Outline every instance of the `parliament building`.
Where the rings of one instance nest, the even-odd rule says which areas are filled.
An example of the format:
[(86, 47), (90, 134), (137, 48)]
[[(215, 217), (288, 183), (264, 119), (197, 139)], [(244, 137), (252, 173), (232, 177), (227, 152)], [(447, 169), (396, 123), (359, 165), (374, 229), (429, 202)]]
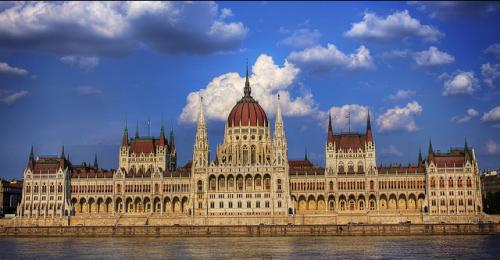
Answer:
[(416, 162), (405, 166), (393, 164), (387, 166), (377, 165), (375, 141), (368, 113), (365, 133), (334, 133), (330, 116), (325, 143), (325, 168), (314, 165), (306, 157), (302, 160), (289, 160), (285, 127), (279, 104), (273, 130), (263, 108), (252, 96), (247, 70), (244, 95), (231, 110), (225, 123), (223, 140), (217, 147), (214, 160), (210, 159), (209, 142), (202, 101), (199, 111), (192, 161), (179, 168), (178, 163), (173, 131), (167, 139), (163, 125), (158, 136), (140, 136), (138, 131), (131, 138), (126, 126), (118, 153), (119, 163), (117, 170), (100, 169), (96, 159), (93, 165), (88, 164), (74, 165), (62, 150), (60, 156), (35, 156), (32, 148), (24, 174), (22, 201), (17, 209), (18, 221), (32, 222), (42, 220), (48, 223), (63, 223), (93, 225), (157, 225), (176, 224), (199, 225), (289, 224), (396, 223), (468, 222), (479, 219), (483, 215), (478, 162), (474, 150), (465, 143), (463, 148), (451, 149), (445, 153), (435, 151), (430, 142), (426, 159), (420, 152)]

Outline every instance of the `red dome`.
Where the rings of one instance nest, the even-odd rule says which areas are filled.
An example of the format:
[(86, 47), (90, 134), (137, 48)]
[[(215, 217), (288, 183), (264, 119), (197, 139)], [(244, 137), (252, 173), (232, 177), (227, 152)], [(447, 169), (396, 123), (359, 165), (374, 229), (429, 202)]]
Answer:
[(250, 125), (251, 126), (268, 126), (268, 122), (266, 114), (261, 106), (252, 98), (250, 99), (244, 98), (238, 102), (233, 108), (228, 117), (228, 126), (240, 126), (238, 125), (246, 126)]

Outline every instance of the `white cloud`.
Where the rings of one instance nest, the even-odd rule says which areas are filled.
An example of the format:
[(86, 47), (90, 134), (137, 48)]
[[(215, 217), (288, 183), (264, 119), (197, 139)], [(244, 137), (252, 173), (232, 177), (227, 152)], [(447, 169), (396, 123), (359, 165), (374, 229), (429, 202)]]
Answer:
[[(285, 61), (284, 65), (280, 67), (274, 63), (273, 58), (265, 54), (261, 54), (253, 65), (250, 77), (250, 83), (252, 91), (252, 95), (269, 115), (275, 113), (276, 109), (276, 93), (280, 94), (280, 102), (284, 116), (301, 116), (310, 114), (316, 110), (312, 94), (304, 90), (302, 96), (292, 97), (288, 91), (293, 85), (300, 70), (290, 63)], [(245, 81), (245, 77), (240, 75), (236, 72), (229, 72), (212, 79), (205, 88), (190, 93), (187, 97), (187, 103), (184, 107), (178, 120), (185, 123), (196, 122), (200, 103), (200, 96), (203, 97), (205, 115), (207, 119), (222, 120), (226, 120), (229, 113), (232, 108), (243, 95), (243, 89)]]
[(493, 54), (498, 58), (500, 58), (500, 43), (496, 43), (491, 45), (485, 50), (485, 53), (489, 53)]
[(0, 62), (0, 73), (9, 74), (19, 76), (23, 76), (29, 73), (28, 72), (28, 71), (24, 69), (10, 66), (10, 65), (4, 62)]
[(487, 64), (482, 64), (481, 68), (481, 72), (483, 77), (483, 81), (487, 86), (492, 87), (495, 80), (500, 77), (500, 73), (499, 68), (500, 70), (500, 64), (495, 64), (491, 65), (490, 63), (485, 63)]
[(389, 109), (383, 114), (378, 117), (376, 121), (378, 126), (379, 132), (384, 132), (403, 131), (412, 132), (418, 130), (415, 121), (415, 116), (420, 115), (423, 110), (419, 103), (414, 101), (409, 103), (404, 107), (400, 108), (399, 106)]
[(226, 8), (222, 8), (224, 9), (221, 9), (221, 13), (220, 15), (221, 19), (229, 18), (230, 17), (234, 16), (234, 15), (231, 9)]
[(14, 92), (16, 91), (2, 90), (0, 88), (0, 104), (10, 105), (14, 103), (21, 98), (27, 95), (29, 92), (25, 90)]
[(445, 96), (454, 95), (471, 95), (479, 89), (478, 79), (475, 77), (473, 72), (469, 72), (457, 71), (453, 75), (443, 74), (438, 78), (444, 79), (444, 86), (442, 94)]
[(416, 52), (415, 55), (415, 62), (420, 66), (430, 66), (439, 65), (450, 64), (454, 62), (455, 58), (451, 55), (445, 52), (443, 52), (439, 51), (436, 47), (432, 46), (427, 50), (425, 50), (420, 52)]
[(80, 86), (76, 88), (77, 93), (81, 95), (92, 95), (101, 94), (102, 92), (101, 90), (93, 86), (87, 85), (85, 86)]
[(399, 101), (403, 100), (408, 99), (414, 96), (416, 93), (415, 91), (409, 90), (407, 90), (401, 89), (397, 91), (396, 94), (390, 95), (389, 98), (390, 100), (395, 101)]
[(324, 125), (326, 130), (326, 125), (328, 122), (328, 114), (330, 113), (332, 117), (332, 122), (333, 128), (337, 131), (347, 132), (349, 129), (349, 114), (350, 118), (351, 130), (357, 128), (366, 126), (367, 117), (368, 111), (368, 107), (357, 104), (347, 104), (340, 107), (332, 107), (326, 111), (318, 111), (316, 115), (317, 119), (319, 120), (321, 125)]
[(71, 56), (65, 56), (60, 58), (60, 61), (65, 64), (72, 65), (78, 65), (81, 69), (86, 70), (93, 70), (99, 63), (99, 58), (94, 56), (88, 56), (90, 57), (82, 56), (73, 56), (69, 55)]
[(453, 117), (452, 120), (453, 122), (460, 123), (464, 123), (468, 122), (479, 115), (479, 112), (476, 110), (472, 108), (469, 108), (466, 112), (466, 114), (464, 115), (458, 115)]
[(297, 48), (303, 48), (315, 45), (318, 43), (322, 35), (321, 34), (317, 29), (312, 30), (308, 28), (301, 28), (296, 30), (292, 33), (292, 34), (281, 41), (280, 44), (281, 44)]
[(483, 114), (482, 118), (480, 119), (484, 122), (489, 122), (500, 121), (500, 106), (498, 106), (491, 109), (491, 110)]
[(393, 50), (382, 53), (381, 57), (386, 59), (401, 58), (405, 58), (409, 56), (413, 53), (412, 51), (407, 49), (401, 50), (400, 50), (397, 49)]
[(365, 13), (362, 21), (357, 23), (353, 23), (349, 31), (345, 32), (344, 34), (349, 37), (370, 40), (382, 40), (380, 41), (406, 39), (412, 37), (422, 38), (425, 41), (437, 41), (445, 35), (432, 26), (420, 24), (420, 21), (410, 16), (409, 11), (405, 10), (400, 12), (395, 12), (384, 18), (378, 16), (374, 13), (367, 12)]
[(358, 48), (356, 53), (346, 54), (336, 48), (337, 47), (333, 44), (328, 43), (326, 48), (319, 46), (311, 47), (299, 52), (292, 52), (288, 57), (289, 61), (306, 70), (313, 72), (326, 72), (338, 67), (340, 67), (348, 70), (369, 69), (373, 69), (375, 66), (370, 52), (366, 47), (362, 45)]
[(499, 153), (500, 153), (500, 143), (498, 143), (492, 140), (489, 140), (486, 144), (485, 149), (484, 149), (487, 154), (491, 155), (495, 155)]
[(141, 47), (148, 47), (164, 53), (173, 54), (181, 53), (204, 54), (238, 50), (243, 40), (246, 36), (247, 30), (241, 22), (227, 22), (223, 19), (231, 13), (228, 9), (220, 9), (216, 3), (212, 2), (96, 2), (17, 2), (0, 11), (0, 48), (50, 52), (66, 55), (94, 56), (127, 54)]
[(399, 157), (403, 156), (403, 153), (397, 149), (397, 147), (391, 144), (387, 147), (382, 149), (382, 154), (388, 156), (395, 156)]

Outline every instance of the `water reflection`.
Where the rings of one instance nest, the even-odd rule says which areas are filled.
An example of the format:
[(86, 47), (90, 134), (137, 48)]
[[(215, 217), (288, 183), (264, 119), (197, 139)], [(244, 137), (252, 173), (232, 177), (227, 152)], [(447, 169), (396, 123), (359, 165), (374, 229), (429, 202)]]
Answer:
[(83, 259), (110, 258), (120, 259), (139, 258), (200, 259), (214, 258), (219, 259), (311, 259), (330, 259), (334, 258), (351, 259), (407, 258), (420, 259), (424, 258), (475, 259), (492, 259), (500, 255), (500, 236), (414, 236), (410, 237), (398, 236), (352, 236), (348, 237), (249, 237), (233, 238), (229, 237), (211, 238), (103, 238), (0, 238), (0, 258), (5, 259), (28, 258), (79, 258)]

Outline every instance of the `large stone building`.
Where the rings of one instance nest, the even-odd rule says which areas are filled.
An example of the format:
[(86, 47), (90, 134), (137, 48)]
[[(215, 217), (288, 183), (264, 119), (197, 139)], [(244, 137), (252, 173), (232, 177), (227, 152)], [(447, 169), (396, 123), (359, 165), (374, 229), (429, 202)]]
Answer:
[(16, 209), (21, 200), (23, 181), (11, 180), (9, 181), (0, 179), (0, 217), (7, 215), (14, 214), (16, 213)]
[(225, 124), (223, 142), (218, 145), (214, 160), (210, 158), (207, 130), (202, 101), (199, 112), (192, 161), (182, 167), (177, 167), (173, 131), (167, 141), (162, 125), (159, 137), (140, 137), (138, 131), (132, 139), (125, 128), (119, 152), (119, 166), (117, 170), (105, 170), (98, 168), (97, 159), (93, 165), (73, 165), (62, 151), (60, 156), (34, 158), (32, 150), (24, 176), (23, 200), (17, 212), (21, 219), (55, 218), (69, 216), (91, 219), (95, 216), (118, 219), (130, 216), (143, 216), (147, 220), (156, 218), (157, 223), (170, 223), (170, 219), (190, 224), (297, 223), (391, 222), (409, 220), (417, 222), (444, 221), (454, 222), (467, 221), (482, 215), (482, 199), (478, 165), (474, 150), (465, 143), (464, 147), (444, 153), (436, 152), (429, 141), (428, 157), (424, 159), (420, 153), (416, 163), (405, 166), (398, 165), (376, 166), (376, 145), (368, 115), (365, 133), (334, 133), (330, 116), (325, 145), (325, 168), (315, 166), (308, 160), (288, 160), (288, 150), (284, 124), (279, 104), (274, 124), (273, 135), (266, 113), (252, 95), (247, 73), (243, 96), (232, 109)]

